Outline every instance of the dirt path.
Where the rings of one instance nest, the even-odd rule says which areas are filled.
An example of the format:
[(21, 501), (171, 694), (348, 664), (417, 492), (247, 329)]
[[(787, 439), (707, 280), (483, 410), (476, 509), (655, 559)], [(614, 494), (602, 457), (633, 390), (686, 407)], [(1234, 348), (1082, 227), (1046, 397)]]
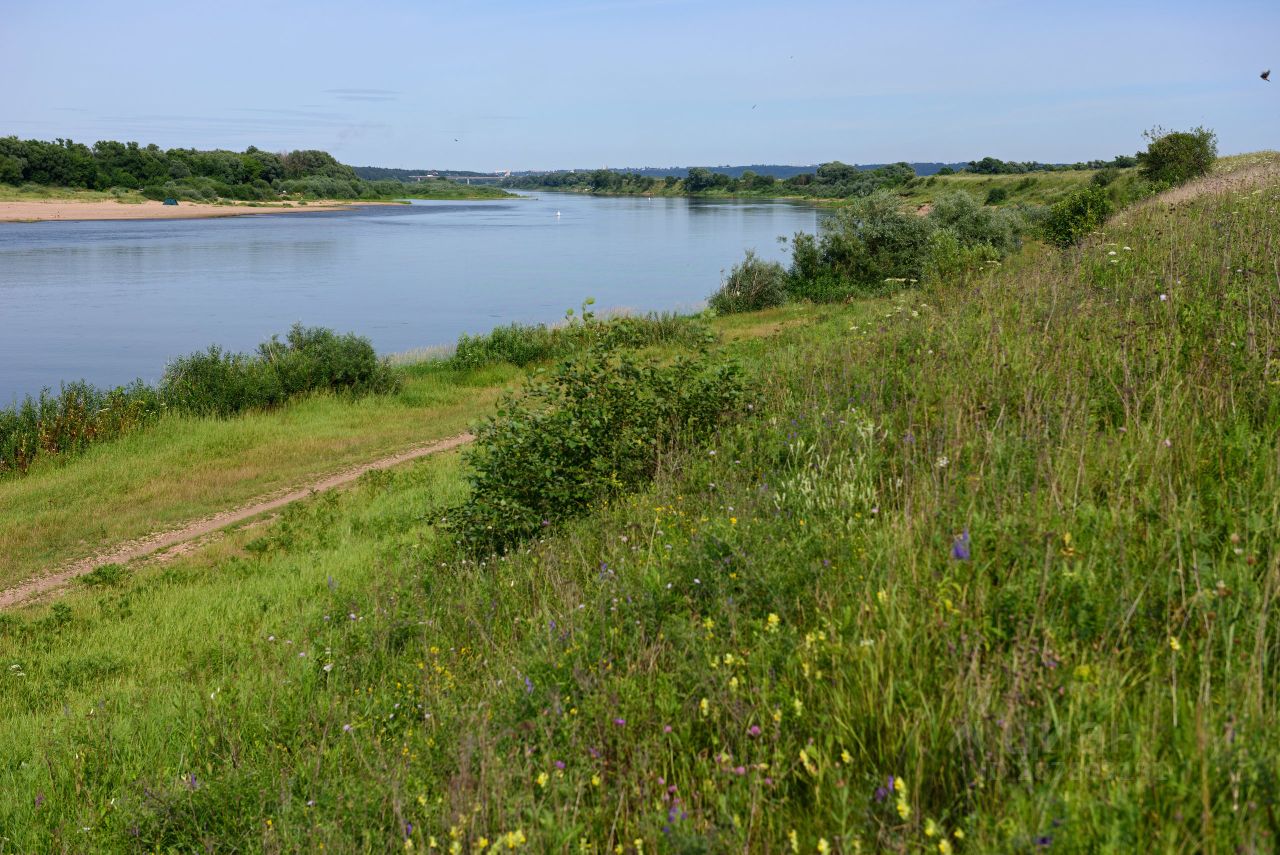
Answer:
[(1280, 163), (1264, 162), (1246, 166), (1227, 172), (1215, 172), (1166, 191), (1140, 203), (1138, 207), (1163, 204), (1173, 206), (1206, 195), (1240, 191), (1258, 186), (1280, 175)]
[(412, 448), (395, 455), (348, 469), (287, 493), (263, 498), (242, 507), (190, 522), (177, 529), (156, 533), (112, 547), (106, 552), (67, 564), (46, 575), (31, 579), (11, 589), (0, 591), (0, 609), (18, 605), (48, 593), (105, 564), (124, 564), (200, 538), (227, 527), (316, 494), (349, 484), (367, 472), (386, 469), (417, 459), (453, 449), (472, 441), (474, 437), (467, 432), (429, 444)]

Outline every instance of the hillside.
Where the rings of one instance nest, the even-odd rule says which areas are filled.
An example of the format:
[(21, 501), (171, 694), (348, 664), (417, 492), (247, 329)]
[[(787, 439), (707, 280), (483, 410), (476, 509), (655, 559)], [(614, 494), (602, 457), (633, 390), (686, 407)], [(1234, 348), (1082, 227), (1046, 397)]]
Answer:
[[(492, 414), (473, 456), (443, 455), (373, 476), (167, 561), (97, 572), (61, 598), (0, 615), (5, 662), (0, 713), (0, 834), (14, 851), (251, 851), (922, 852), (1273, 851), (1280, 824), (1275, 816), (1280, 502), (1280, 305), (1274, 300), (1280, 154), (1223, 159), (1211, 177), (1122, 211), (1077, 247), (1059, 251), (1033, 241), (1002, 262), (884, 295), (695, 321), (582, 326), (560, 367), (529, 357), (533, 394), (490, 405), (497, 388), (523, 375), (497, 358), (528, 342), (514, 331), (463, 344), (475, 362), (424, 368), (409, 405), (428, 427), (432, 405)], [(315, 400), (352, 436), (373, 429), (388, 401)], [(226, 422), (188, 457), (265, 441)], [(84, 458), (29, 474), (25, 489), (90, 474)], [(142, 440), (111, 450), (123, 474), (158, 450)], [(473, 548), (499, 535), (517, 537), (502, 556)]]

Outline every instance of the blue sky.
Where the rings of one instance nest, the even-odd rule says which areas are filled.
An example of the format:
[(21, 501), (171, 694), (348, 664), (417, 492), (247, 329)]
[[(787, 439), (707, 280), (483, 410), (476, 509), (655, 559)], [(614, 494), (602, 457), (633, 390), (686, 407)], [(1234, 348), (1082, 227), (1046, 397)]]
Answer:
[[(0, 134), (40, 138), (129, 139), (169, 146), (329, 150), (346, 163), (417, 168), (504, 169), (825, 161), (966, 160), (984, 156), (1065, 162), (1134, 152), (1143, 145), (1141, 131), (1153, 125), (1214, 127), (1224, 154), (1280, 146), (1280, 2), (951, 2), (883, 3), (732, 0), (586, 0), (411, 2), (193, 2), (139, 0), (129, 3), (0, 1)], [(1264, 84), (1257, 75), (1274, 64), (1278, 81)]]

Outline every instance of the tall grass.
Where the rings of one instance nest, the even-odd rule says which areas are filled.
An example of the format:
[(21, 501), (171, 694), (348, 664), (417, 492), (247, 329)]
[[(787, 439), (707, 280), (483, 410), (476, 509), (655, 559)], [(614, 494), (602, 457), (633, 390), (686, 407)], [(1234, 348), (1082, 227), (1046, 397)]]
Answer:
[(95, 587), (61, 605), (0, 622), (9, 668), (0, 707), (0, 828), (17, 850), (429, 850), (859, 852), (1264, 852), (1276, 848), (1279, 755), (1277, 598), (1280, 593), (1280, 391), (1275, 374), (1280, 319), (1273, 266), (1280, 182), (1128, 211), (1079, 249), (1029, 249), (993, 273), (823, 312), (827, 322), (736, 345), (761, 390), (753, 415), (663, 459), (653, 488), (613, 501), (500, 559), (470, 559), (431, 523), (467, 496), (464, 474), (451, 459), (369, 479), (355, 492), (293, 509), (280, 524), (173, 567)]
[(570, 311), (564, 324), (550, 326), (545, 324), (529, 325), (516, 323), (495, 328), (486, 334), (461, 336), (449, 361), (455, 367), (467, 370), (498, 363), (508, 363), (520, 367), (564, 357), (587, 346), (594, 346), (604, 349), (666, 345), (689, 347), (704, 346), (714, 341), (714, 336), (706, 325), (695, 317), (666, 312), (599, 318), (590, 310), (588, 300), (578, 318)]

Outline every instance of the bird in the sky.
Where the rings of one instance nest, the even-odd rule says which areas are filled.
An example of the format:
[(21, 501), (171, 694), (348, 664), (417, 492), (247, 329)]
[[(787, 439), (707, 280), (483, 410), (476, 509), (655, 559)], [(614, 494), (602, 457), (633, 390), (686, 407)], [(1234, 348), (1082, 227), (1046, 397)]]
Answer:
[(1262, 80), (1267, 81), (1265, 82), (1270, 82), (1270, 75), (1271, 71), (1269, 69), (1262, 72), (1260, 76)]
[(753, 104), (752, 108), (753, 110), (756, 109), (757, 105), (755, 104)]
[(459, 140), (458, 138), (454, 138), (454, 142), (459, 142)]

